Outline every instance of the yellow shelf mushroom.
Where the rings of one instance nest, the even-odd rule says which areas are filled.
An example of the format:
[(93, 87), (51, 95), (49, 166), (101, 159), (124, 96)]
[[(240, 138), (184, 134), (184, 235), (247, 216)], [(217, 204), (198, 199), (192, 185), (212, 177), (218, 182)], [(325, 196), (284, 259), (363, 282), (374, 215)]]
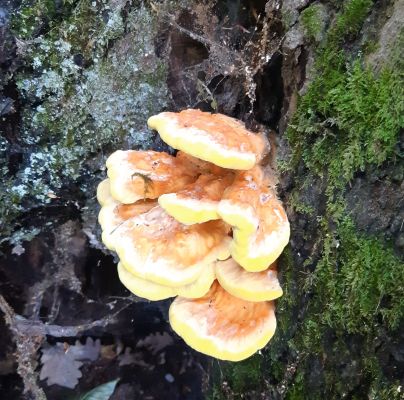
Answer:
[(109, 178), (99, 184), (97, 191), (97, 198), (102, 206), (98, 216), (98, 221), (102, 229), (102, 240), (107, 248), (113, 251), (115, 250), (114, 239), (114, 234), (119, 226), (128, 219), (148, 211), (157, 205), (157, 200), (139, 200), (138, 202), (131, 204), (123, 204), (114, 199), (110, 192)]
[(102, 206), (104, 206), (110, 203), (115, 202), (115, 200), (112, 196), (110, 192), (110, 183), (108, 178), (103, 180), (98, 184), (97, 191), (96, 195), (98, 203)]
[(268, 301), (273, 300), (282, 296), (283, 292), (278, 280), (277, 275), (276, 267), (274, 264), (265, 270), (260, 272), (248, 272), (237, 263), (232, 257), (227, 260), (219, 262), (217, 262), (215, 270), (216, 277), (222, 287), (228, 292), (234, 296), (249, 301)]
[(102, 238), (108, 248), (117, 252), (119, 258), (118, 275), (124, 286), (137, 296), (153, 301), (176, 297), (170, 308), (169, 316), (172, 327), (189, 345), (199, 351), (217, 358), (235, 361), (245, 359), (267, 344), (274, 333), (276, 326), (273, 300), (282, 295), (274, 263), (289, 240), (290, 229), (286, 214), (267, 175), (259, 164), (269, 149), (269, 144), (263, 136), (248, 131), (242, 122), (221, 114), (215, 114), (189, 109), (178, 113), (164, 112), (149, 118), (148, 126), (157, 130), (164, 142), (179, 150), (175, 157), (163, 152), (147, 151), (116, 151), (107, 160), (108, 178), (97, 187), (97, 198), (102, 207), (98, 218), (103, 231)]
[(228, 226), (221, 220), (208, 222), (189, 226), (183, 225), (167, 214), (161, 207), (157, 206), (146, 213), (139, 215), (124, 222), (115, 232), (114, 244), (118, 255), (125, 268), (138, 277), (167, 286), (179, 287), (195, 281), (203, 271), (204, 266), (219, 259), (225, 259), (229, 257), (229, 247), (230, 237), (227, 236)]
[(126, 151), (118, 150), (111, 155), (107, 160), (106, 165), (108, 169), (108, 175), (110, 182), (110, 190), (113, 198), (125, 204), (129, 204), (145, 198), (153, 199), (158, 198), (161, 194), (166, 193), (174, 192), (197, 179), (198, 175), (196, 170), (191, 168), (185, 163), (179, 159), (163, 152), (147, 151), (138, 151), (130, 150)]
[(239, 361), (247, 358), (266, 345), (273, 335), (276, 328), (276, 321), (273, 302), (249, 302), (233, 296), (224, 290), (216, 280), (208, 293), (203, 297), (196, 299), (188, 299), (178, 296), (172, 303), (169, 310), (169, 320), (174, 331), (191, 347), (203, 353), (222, 360)]
[(239, 170), (246, 170), (251, 168), (262, 159), (268, 145), (263, 137), (247, 130), (242, 122), (222, 114), (213, 114), (192, 109), (187, 109), (178, 113), (164, 112), (148, 118), (148, 127), (157, 130), (163, 141), (176, 149), (181, 150), (195, 157), (212, 163), (224, 168)]
[(130, 291), (137, 296), (152, 301), (162, 300), (179, 295), (180, 296), (188, 298), (198, 298), (204, 296), (209, 290), (215, 278), (215, 270), (214, 263), (209, 264), (204, 266), (204, 270), (195, 282), (179, 287), (174, 287), (162, 285), (138, 277), (127, 270), (122, 263), (118, 263), (118, 272), (119, 278), (123, 285)]
[(233, 240), (230, 251), (232, 256), (242, 267), (251, 272), (263, 271), (278, 258), (289, 241), (290, 227), (286, 214), (280, 202), (276, 197), (274, 191), (266, 187), (269, 183), (260, 167), (256, 167), (248, 171), (242, 171), (237, 174), (233, 183), (226, 190), (218, 207), (218, 213), (222, 219), (233, 227)]
[(211, 175), (200, 175), (198, 179), (183, 189), (175, 193), (164, 194), (159, 197), (158, 201), (160, 205), (168, 214), (172, 216), (178, 221), (184, 224), (189, 225), (219, 219), (220, 217), (217, 211), (218, 206), (224, 191), (231, 183), (234, 178), (233, 174), (229, 173), (223, 176)]
[(118, 275), (120, 280), (125, 287), (131, 292), (137, 296), (152, 301), (156, 301), (163, 300), (168, 298), (177, 296), (177, 292), (175, 288), (158, 284), (138, 277), (130, 272), (124, 267), (122, 263), (118, 263)]

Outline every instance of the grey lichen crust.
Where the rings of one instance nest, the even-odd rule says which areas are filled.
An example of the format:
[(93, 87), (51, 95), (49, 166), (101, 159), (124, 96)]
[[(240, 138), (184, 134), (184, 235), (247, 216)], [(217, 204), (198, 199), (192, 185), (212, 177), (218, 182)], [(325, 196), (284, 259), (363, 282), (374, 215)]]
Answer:
[[(55, 16), (52, 27), (47, 26), (47, 21), (57, 10), (47, 8), (47, 2), (24, 2), (12, 21), (13, 32), (16, 37), (17, 51), (24, 65), (18, 69), (16, 80), (22, 104), (20, 137), (17, 145), (22, 154), (22, 160), (12, 175), (5, 164), (0, 166), (1, 180), (6, 183), (5, 190), (2, 194), (2, 203), (9, 206), (0, 208), (2, 239), (8, 240), (12, 231), (12, 226), (20, 214), (61, 198), (67, 201), (74, 201), (74, 197), (88, 198), (94, 191), (93, 180), (79, 178), (84, 175), (91, 176), (100, 173), (104, 159), (103, 152), (107, 153), (116, 148), (130, 148), (149, 147), (153, 136), (146, 128), (146, 117), (160, 111), (166, 105), (167, 95), (165, 66), (155, 55), (153, 42), (156, 34), (156, 17), (152, 10), (141, 3), (124, 9), (126, 1), (78, 2), (74, 8), (70, 7), (70, 15), (58, 24)], [(71, 198), (68, 193), (73, 185), (74, 189)], [(0, 151), (8, 144), (2, 141)], [(13, 232), (14, 240), (19, 232)]]

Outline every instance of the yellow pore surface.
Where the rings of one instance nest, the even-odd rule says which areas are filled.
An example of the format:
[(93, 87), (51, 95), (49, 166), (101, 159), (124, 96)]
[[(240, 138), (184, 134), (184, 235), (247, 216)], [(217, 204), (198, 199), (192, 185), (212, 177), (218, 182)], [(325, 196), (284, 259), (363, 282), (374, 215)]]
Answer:
[(205, 222), (211, 220), (219, 219), (220, 217), (217, 212), (218, 205), (225, 189), (232, 183), (234, 176), (231, 172), (224, 175), (201, 175), (195, 182), (188, 185), (183, 189), (175, 193), (165, 194), (160, 196), (158, 201), (160, 205), (168, 214), (172, 216), (178, 221), (184, 224), (188, 225)]
[(179, 295), (183, 297), (192, 298), (196, 298), (204, 296), (209, 290), (215, 278), (215, 272), (214, 263), (205, 266), (201, 274), (195, 282), (176, 288), (155, 283), (138, 277), (129, 272), (123, 265), (122, 263), (118, 263), (118, 271), (119, 277), (123, 285), (130, 291), (137, 296), (152, 301), (156, 301), (165, 299)]
[(193, 170), (198, 174), (207, 175), (213, 174), (214, 175), (224, 175), (230, 172), (228, 169), (222, 168), (212, 163), (195, 157), (183, 151), (177, 151), (176, 158)]
[(234, 259), (231, 258), (225, 261), (216, 262), (216, 277), (223, 288), (228, 292), (234, 296), (249, 301), (270, 301), (282, 296), (283, 292), (280, 286), (277, 276), (276, 266), (272, 265), (264, 271), (258, 272), (249, 272), (240, 266), (238, 264)]
[(113, 198), (122, 203), (129, 204), (145, 198), (153, 199), (157, 198), (164, 193), (176, 192), (197, 179), (197, 175), (196, 171), (181, 160), (168, 154), (163, 152), (130, 150), (126, 151), (118, 150), (111, 155), (107, 160), (108, 176), (110, 180), (110, 189)]
[(161, 207), (157, 206), (148, 212), (127, 220), (116, 230), (114, 242), (117, 253), (126, 269), (138, 277), (163, 285), (178, 287), (192, 283), (199, 277), (205, 266), (219, 259), (226, 259), (229, 255), (229, 247), (228, 226), (222, 221), (214, 221), (188, 226), (180, 223), (166, 213)]
[(247, 130), (242, 122), (222, 114), (213, 114), (198, 110), (188, 109), (178, 113), (164, 112), (149, 118), (148, 123), (149, 127), (158, 131), (163, 141), (172, 147), (183, 151), (193, 156), (225, 168), (240, 170), (246, 170), (252, 168), (263, 156), (267, 144), (262, 137)]
[(192, 300), (181, 297), (177, 297), (171, 305), (169, 312), (170, 323), (174, 331), (182, 337), (187, 344), (196, 350), (219, 359), (234, 361), (240, 361), (250, 356), (260, 349), (264, 347), (274, 334), (276, 327), (276, 321), (273, 302), (251, 302), (240, 299), (227, 293), (216, 280), (210, 290), (204, 297)]
[(160, 285), (155, 283), (138, 277), (129, 272), (123, 265), (122, 263), (118, 263), (118, 275), (121, 282), (128, 290), (137, 296), (152, 301), (157, 301), (166, 299), (177, 295), (176, 289), (172, 287)]

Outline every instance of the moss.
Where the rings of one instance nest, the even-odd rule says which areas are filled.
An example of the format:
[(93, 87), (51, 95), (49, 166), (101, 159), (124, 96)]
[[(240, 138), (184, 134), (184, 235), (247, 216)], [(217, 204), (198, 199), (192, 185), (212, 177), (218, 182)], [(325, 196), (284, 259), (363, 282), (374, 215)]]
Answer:
[(375, 321), (382, 320), (388, 328), (395, 329), (404, 316), (404, 288), (401, 284), (404, 280), (404, 270), (402, 262), (395, 256), (393, 251), (376, 239), (363, 236), (357, 233), (355, 228), (350, 219), (346, 218), (339, 223), (335, 233), (326, 235), (323, 250), (323, 256), (317, 265), (314, 275), (314, 281), (317, 303), (322, 299), (327, 299), (326, 303), (322, 300), (321, 309), (322, 319), (331, 327), (343, 330), (349, 333), (371, 333), (375, 325)]
[(308, 204), (304, 201), (299, 198), (299, 193), (298, 191), (294, 191), (291, 195), (288, 202), (289, 206), (293, 208), (296, 212), (303, 214), (309, 215), (313, 215), (315, 211), (314, 207)]
[(305, 400), (309, 398), (312, 400), (316, 400), (316, 398), (311, 395), (312, 396), (309, 396), (306, 390), (305, 385), (305, 381), (304, 377), (302, 373), (297, 373), (297, 374), (292, 385), (289, 389), (285, 397), (286, 400)]
[(308, 7), (301, 12), (300, 19), (306, 36), (311, 40), (315, 41), (319, 41), (321, 33), (324, 28), (324, 21), (322, 15), (322, 6), (319, 4), (313, 4)]
[(262, 357), (258, 354), (257, 354), (239, 363), (232, 365), (229, 371), (229, 383), (233, 390), (237, 393), (242, 393), (248, 390), (253, 389), (258, 389), (261, 383), (261, 365)]
[(329, 195), (336, 188), (343, 188), (357, 170), (363, 170), (369, 164), (379, 165), (389, 157), (394, 156), (400, 130), (404, 123), (404, 107), (403, 96), (403, 75), (397, 70), (386, 68), (377, 76), (369, 69), (363, 66), (360, 56), (350, 62), (340, 44), (358, 32), (373, 2), (366, 0), (351, 0), (344, 3), (343, 11), (329, 31), (328, 36), (318, 52), (315, 63), (315, 79), (310, 85), (305, 95), (300, 99), (298, 109), (287, 131), (287, 136), (292, 148), (292, 164), (303, 160), (306, 167), (311, 171), (320, 176), (326, 175), (329, 181)]
[(50, 29), (58, 23), (63, 18), (70, 14), (74, 7), (74, 1), (64, 1), (62, 6), (56, 0), (38, 0), (34, 1), (28, 0), (23, 0), (19, 8), (13, 17), (11, 26), (15, 34), (19, 39), (26, 40), (30, 40), (46, 28)]
[(374, 0), (349, 0), (344, 2), (342, 11), (336, 20), (336, 21), (328, 35), (327, 40), (327, 45), (330, 46), (341, 43), (344, 41), (356, 36), (362, 27), (364, 21), (374, 3)]
[[(290, 143), (301, 152), (301, 157), (308, 168), (321, 176), (326, 171), (330, 186), (343, 188), (357, 170), (364, 170), (369, 163), (379, 165), (389, 157), (394, 156), (395, 148), (399, 136), (400, 128), (404, 123), (404, 103), (399, 100), (403, 94), (402, 78), (394, 71), (386, 69), (377, 77), (369, 70), (363, 68), (359, 60), (347, 68), (343, 67), (344, 71), (338, 70), (327, 71), (311, 85), (306, 96), (301, 100), (301, 107), (288, 133)], [(327, 83), (332, 82), (332, 87), (326, 88)], [(324, 165), (325, 158), (329, 162)], [(341, 54), (336, 56), (343, 58)]]
[[(312, 82), (299, 100), (297, 110), (287, 131), (291, 154), (287, 167), (293, 171), (299, 166), (307, 178), (296, 182), (296, 187), (290, 195), (291, 205), (297, 212), (311, 215), (304, 202), (306, 185), (318, 176), (325, 184), (326, 208), (321, 214), (316, 210), (319, 227), (317, 232), (321, 240), (316, 242), (312, 257), (304, 262), (304, 271), (296, 271), (292, 254), (286, 253), (282, 268), (286, 296), (278, 301), (278, 334), (286, 336), (287, 341), (275, 338), (274, 344), (288, 350), (299, 362), (297, 373), (286, 390), (288, 399), (324, 398), (338, 399), (348, 395), (352, 398), (399, 398), (398, 382), (386, 378), (377, 354), (375, 338), (396, 336), (404, 317), (403, 265), (389, 244), (358, 231), (348, 214), (344, 197), (347, 184), (358, 171), (362, 171), (371, 166), (395, 161), (400, 130), (404, 124), (403, 75), (397, 63), (389, 63), (377, 74), (363, 64), (362, 51), (352, 53), (352, 42), (360, 30), (374, 2), (366, 0), (349, 0), (344, 2), (326, 36), (316, 51)], [(319, 363), (324, 382), (318, 383), (312, 374), (314, 357)], [(309, 7), (302, 17), (307, 29), (313, 14)], [(269, 351), (269, 356), (275, 363), (279, 357), (279, 351)]]
[(250, 391), (257, 391), (261, 389), (263, 384), (262, 377), (262, 367), (263, 357), (259, 354), (255, 354), (249, 358), (240, 362), (234, 363), (229, 362), (217, 361), (215, 367), (214, 365), (212, 376), (216, 377), (216, 381), (214, 381), (211, 389), (208, 398), (212, 400), (219, 400), (227, 398), (231, 395), (231, 398), (239, 398)]
[[(302, 296), (306, 293), (310, 293), (310, 302), (305, 315), (304, 321), (293, 340), (293, 347), (307, 353), (322, 353), (327, 332), (331, 332), (341, 339), (350, 335), (361, 335), (365, 340), (370, 340), (369, 347), (369, 355), (373, 352), (374, 339), (380, 329), (387, 329), (391, 332), (397, 330), (404, 316), (404, 289), (401, 284), (404, 278), (404, 271), (402, 262), (397, 258), (392, 249), (382, 243), (378, 239), (366, 236), (357, 232), (351, 220), (345, 217), (337, 226), (335, 231), (325, 229), (322, 256), (316, 265), (316, 269), (305, 277), (306, 283), (298, 283), (299, 292), (295, 297)], [(337, 354), (342, 354), (343, 350), (339, 350)]]

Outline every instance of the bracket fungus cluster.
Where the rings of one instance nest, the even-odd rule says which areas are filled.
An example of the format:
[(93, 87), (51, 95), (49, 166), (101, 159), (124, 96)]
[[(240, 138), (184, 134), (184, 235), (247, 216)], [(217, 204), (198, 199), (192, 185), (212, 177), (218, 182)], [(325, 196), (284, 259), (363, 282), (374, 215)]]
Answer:
[(281, 296), (282, 291), (277, 278), (276, 260), (289, 240), (290, 228), (285, 212), (264, 169), (259, 164), (269, 147), (264, 137), (246, 130), (244, 124), (230, 117), (190, 109), (178, 113), (164, 112), (148, 119), (149, 127), (158, 131), (163, 140), (178, 151), (176, 156), (154, 151), (116, 151), (107, 160), (108, 177), (98, 185), (97, 197), (101, 207), (99, 218), (104, 244), (119, 256), (118, 273), (121, 282), (135, 295), (154, 301), (175, 297), (170, 307), (169, 318), (172, 328), (194, 349), (220, 359), (238, 361), (248, 357), (266, 345), (275, 332), (276, 324), (273, 300)]

